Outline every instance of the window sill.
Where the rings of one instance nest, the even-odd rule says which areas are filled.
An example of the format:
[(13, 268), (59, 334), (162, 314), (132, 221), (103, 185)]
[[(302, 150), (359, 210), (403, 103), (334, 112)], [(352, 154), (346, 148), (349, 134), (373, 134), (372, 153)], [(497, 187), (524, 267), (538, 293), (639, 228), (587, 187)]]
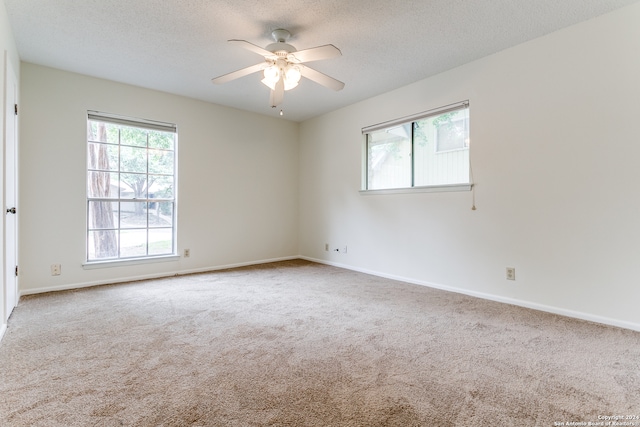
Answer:
[(382, 195), (386, 194), (421, 193), (444, 192), (450, 192), (471, 191), (473, 184), (456, 184), (442, 185), (426, 186), (406, 188), (381, 189), (371, 190), (360, 190), (360, 195)]
[(176, 261), (180, 259), (180, 255), (169, 255), (167, 256), (163, 256), (144, 258), (135, 258), (119, 260), (92, 261), (83, 263), (82, 267), (86, 270), (95, 269), (127, 266), (154, 263)]

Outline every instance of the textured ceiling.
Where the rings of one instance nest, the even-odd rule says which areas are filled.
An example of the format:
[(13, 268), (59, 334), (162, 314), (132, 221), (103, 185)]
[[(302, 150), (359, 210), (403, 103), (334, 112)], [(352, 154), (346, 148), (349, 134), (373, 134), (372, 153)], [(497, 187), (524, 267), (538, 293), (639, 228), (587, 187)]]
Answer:
[(213, 85), (210, 78), (261, 62), (263, 57), (227, 43), (227, 39), (243, 39), (260, 46), (271, 44), (270, 32), (278, 27), (287, 29), (293, 34), (289, 42), (299, 50), (331, 43), (341, 49), (343, 57), (310, 63), (311, 67), (347, 83), (343, 91), (335, 92), (303, 78), (298, 88), (286, 92), (282, 106), (286, 119), (300, 121), (408, 84), (554, 31), (636, 2), (632, 0), (403, 0), (392, 2), (384, 0), (88, 0), (4, 0), (21, 59), (33, 63), (182, 95), (245, 110), (276, 116), (279, 110), (269, 108), (269, 89), (260, 83), (260, 75), (253, 74), (222, 85)]

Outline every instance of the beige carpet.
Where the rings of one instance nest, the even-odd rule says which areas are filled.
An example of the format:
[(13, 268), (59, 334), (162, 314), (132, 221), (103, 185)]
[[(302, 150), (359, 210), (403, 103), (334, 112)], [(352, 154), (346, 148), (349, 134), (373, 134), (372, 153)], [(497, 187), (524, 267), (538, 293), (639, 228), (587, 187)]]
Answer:
[(594, 423), (606, 415), (640, 415), (640, 333), (604, 326), (301, 261), (290, 261), (247, 268), (24, 297), (14, 312), (0, 350), (0, 426), (502, 426), (550, 426), (582, 421)]

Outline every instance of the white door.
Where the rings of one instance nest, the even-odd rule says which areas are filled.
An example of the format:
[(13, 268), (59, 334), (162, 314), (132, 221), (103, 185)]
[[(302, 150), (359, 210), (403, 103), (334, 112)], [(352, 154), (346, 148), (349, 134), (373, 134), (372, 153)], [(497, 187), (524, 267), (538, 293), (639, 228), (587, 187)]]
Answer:
[(5, 100), (4, 171), (4, 199), (5, 203), (4, 240), (5, 302), (5, 322), (18, 302), (17, 279), (16, 275), (17, 269), (17, 213), (16, 209), (17, 201), (16, 193), (17, 169), (17, 80), (14, 70), (5, 54)]

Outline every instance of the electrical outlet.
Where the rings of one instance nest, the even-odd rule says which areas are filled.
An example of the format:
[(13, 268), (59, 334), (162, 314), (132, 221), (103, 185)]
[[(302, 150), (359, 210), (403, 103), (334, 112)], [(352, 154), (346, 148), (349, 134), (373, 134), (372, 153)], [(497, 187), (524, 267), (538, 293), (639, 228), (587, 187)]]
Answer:
[(332, 252), (341, 253), (347, 253), (347, 246), (345, 245), (343, 246), (335, 246), (330, 249)]
[(506, 279), (509, 280), (515, 280), (515, 268), (511, 267), (507, 267), (506, 270)]
[(56, 276), (61, 275), (61, 264), (52, 264), (51, 267), (51, 274), (52, 276)]
[(184, 252), (183, 253), (185, 258), (190, 257), (190, 249), (184, 249)]

